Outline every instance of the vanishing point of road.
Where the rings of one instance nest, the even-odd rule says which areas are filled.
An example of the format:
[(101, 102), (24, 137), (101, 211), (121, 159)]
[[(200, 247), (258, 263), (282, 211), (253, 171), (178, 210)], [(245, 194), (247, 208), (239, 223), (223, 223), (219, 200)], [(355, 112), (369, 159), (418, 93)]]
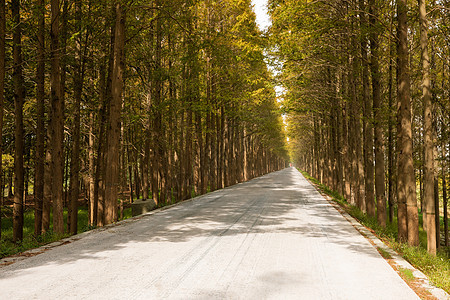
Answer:
[(104, 229), (96, 230), (68, 244), (52, 248), (40, 254), (0, 268), (0, 299), (7, 299), (269, 299), (419, 299), (416, 295), (379, 254), (371, 244), (292, 167), (243, 183), (205, 195), (164, 210)]

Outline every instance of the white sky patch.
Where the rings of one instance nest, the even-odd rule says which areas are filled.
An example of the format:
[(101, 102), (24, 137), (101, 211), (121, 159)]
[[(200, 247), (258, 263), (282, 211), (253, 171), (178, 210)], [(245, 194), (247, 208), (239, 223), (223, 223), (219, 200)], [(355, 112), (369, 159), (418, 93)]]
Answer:
[(267, 0), (252, 0), (252, 4), (254, 5), (254, 10), (256, 14), (256, 20), (258, 27), (259, 25), (260, 30), (266, 30), (271, 24), (271, 22), (268, 14), (267, 5)]
[[(254, 7), (253, 8), (256, 15), (256, 22), (260, 30), (265, 31), (271, 25), (271, 21), (269, 16), (267, 7), (268, 1), (266, 0), (251, 0)], [(275, 86), (275, 90), (278, 104), (280, 104), (284, 101), (283, 96), (285, 89), (281, 86)], [(278, 75), (279, 71), (275, 68), (269, 65), (268, 64), (268, 69), (272, 72), (274, 76)], [(285, 129), (287, 129), (287, 116), (283, 113), (282, 118)], [(287, 142), (289, 142), (289, 137), (287, 137)], [(282, 105), (279, 106), (282, 108)]]
[(275, 90), (276, 94), (277, 97), (281, 97), (284, 94), (285, 90), (282, 86), (275, 86)]

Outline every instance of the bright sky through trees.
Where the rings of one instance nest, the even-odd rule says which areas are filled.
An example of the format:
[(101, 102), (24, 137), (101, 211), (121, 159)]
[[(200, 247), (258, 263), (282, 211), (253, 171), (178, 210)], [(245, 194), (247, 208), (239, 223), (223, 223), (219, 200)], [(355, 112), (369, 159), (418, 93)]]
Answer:
[[(252, 4), (254, 5), (254, 9), (256, 16), (256, 22), (260, 30), (267, 30), (271, 23), (270, 16), (269, 18), (267, 7), (267, 0), (252, 0)], [(278, 98), (277, 102), (282, 102), (281, 97), (283, 92), (283, 88), (280, 86), (275, 86), (275, 90)], [(274, 75), (276, 75), (277, 70), (269, 66), (269, 68)], [(287, 116), (283, 115), (283, 122), (286, 127), (286, 117)], [(287, 141), (289, 141), (289, 138), (287, 138)]]
[[(269, 18), (267, 7), (267, 0), (252, 0), (252, 4), (254, 5), (254, 9), (256, 16), (256, 20), (257, 24), (261, 31), (262, 30), (267, 30), (271, 23), (270, 16)], [(283, 90), (281, 86), (276, 86), (275, 89), (278, 97), (279, 96), (283, 93)], [(276, 74), (277, 71), (269, 66), (269, 68), (272, 72), (272, 73)]]
[(257, 24), (261, 30), (266, 30), (271, 23), (270, 19), (268, 15), (267, 6), (267, 0), (252, 0), (252, 4), (254, 5), (254, 9), (256, 16), (256, 20)]

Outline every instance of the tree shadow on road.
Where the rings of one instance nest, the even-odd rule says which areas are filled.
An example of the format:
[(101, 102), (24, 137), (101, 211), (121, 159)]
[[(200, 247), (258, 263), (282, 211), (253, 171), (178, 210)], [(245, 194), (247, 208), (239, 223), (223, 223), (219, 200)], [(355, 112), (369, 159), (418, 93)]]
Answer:
[(349, 242), (358, 232), (308, 183), (298, 171), (293, 168), (287, 168), (222, 190), (213, 192), (185, 202), (171, 208), (125, 222), (109, 228), (96, 230), (80, 239), (7, 266), (0, 267), (0, 278), (9, 278), (21, 275), (23, 270), (48, 265), (62, 265), (80, 260), (103, 260), (106, 256), (127, 247), (131, 243), (145, 243), (150, 256), (157, 250), (152, 248), (154, 244), (167, 243), (172, 244), (185, 243), (195, 239), (194, 247), (198, 247), (207, 241), (229, 236), (255, 234), (297, 234), (306, 239), (316, 239), (329, 242), (339, 247), (343, 247), (361, 255), (378, 256), (377, 252), (364, 238)]

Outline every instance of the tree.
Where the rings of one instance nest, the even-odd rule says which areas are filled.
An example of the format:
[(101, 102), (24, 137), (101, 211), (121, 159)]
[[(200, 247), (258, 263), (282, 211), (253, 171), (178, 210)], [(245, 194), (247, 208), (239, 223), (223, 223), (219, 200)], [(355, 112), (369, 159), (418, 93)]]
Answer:
[(427, 240), (427, 248), (429, 253), (436, 254), (436, 232), (435, 215), (436, 213), (434, 189), (435, 171), (434, 161), (435, 157), (434, 143), (432, 107), (431, 96), (431, 84), (429, 70), (428, 39), (428, 25), (426, 13), (426, 6), (424, 0), (419, 0), (420, 36), (420, 43), (422, 54), (422, 81), (424, 120), (424, 184), (424, 198), (426, 213), (426, 217), (423, 222), (426, 222)]
[(82, 20), (82, 0), (77, 0), (75, 3), (75, 16), (77, 40), (76, 43), (76, 54), (74, 66), (74, 115), (72, 137), (73, 135), (71, 166), (70, 189), (70, 226), (69, 231), (73, 234), (77, 234), (78, 212), (79, 186), (80, 154), (80, 125), (81, 101), (83, 89), (84, 73), (84, 62), (83, 51), (81, 43), (82, 37), (82, 28), (81, 24)]
[(125, 36), (125, 13), (122, 1), (115, 1), (115, 22), (114, 41), (113, 64), (112, 82), (111, 91), (112, 96), (110, 104), (110, 110), (107, 130), (108, 142), (106, 153), (106, 161), (105, 196), (105, 224), (109, 224), (117, 220), (117, 201), (119, 181), (119, 160), (121, 123), (120, 123), (122, 103), (123, 77), (124, 64), (125, 54), (124, 56)]
[(24, 172), (23, 157), (24, 145), (23, 108), (25, 96), (22, 69), (22, 52), (21, 48), (22, 40), (22, 27), (20, 15), (20, 0), (12, 0), (11, 5), (12, 15), (14, 24), (13, 41), (13, 52), (14, 66), (13, 77), (14, 85), (15, 121), (14, 142), (15, 146), (14, 165), (14, 196), (13, 237), (14, 243), (23, 239), (23, 232), (24, 178)]
[(385, 173), (384, 150), (384, 135), (382, 123), (383, 113), (381, 94), (381, 76), (379, 64), (379, 25), (379, 17), (378, 8), (379, 3), (375, 0), (369, 0), (369, 11), (370, 37), (371, 63), (370, 61), (372, 84), (373, 110), (373, 119), (375, 134), (375, 189), (377, 213), (377, 218), (378, 222), (382, 227), (386, 227), (386, 210), (385, 187)]
[(364, 157), (365, 205), (368, 215), (375, 217), (374, 182), (374, 163), (373, 159), (374, 153), (373, 149), (374, 145), (373, 108), (373, 98), (370, 97), (369, 78), (369, 60), (367, 50), (367, 35), (366, 33), (369, 27), (367, 23), (367, 19), (365, 15), (365, 0), (359, 0), (360, 18), (361, 42), (360, 40), (361, 50), (362, 76), (363, 96), (362, 100), (364, 104), (363, 112), (364, 118), (363, 117), (364, 147)]
[[(5, 2), (4, 0), (0, 0), (0, 180), (3, 184), (3, 179), (2, 181), (3, 175), (2, 165), (3, 159), (3, 145), (2, 141), (3, 125), (4, 95), (5, 85), (5, 41), (6, 21)], [(0, 197), (0, 241), (1, 239), (1, 220), (2, 218), (1, 213), (3, 201), (3, 186), (0, 189), (1, 194)]]
[(399, 230), (399, 239), (403, 241), (407, 240), (410, 245), (416, 246), (419, 244), (418, 225), (418, 217), (413, 159), (412, 144), (411, 109), (410, 84), (409, 64), (408, 60), (409, 56), (407, 33), (408, 29), (407, 20), (407, 13), (408, 9), (406, 0), (397, 0), (398, 30), (398, 91), (397, 114), (398, 129), (397, 136), (398, 174), (397, 172), (399, 210), (398, 214)]
[(37, 41), (36, 45), (37, 51), (36, 86), (36, 104), (37, 108), (36, 129), (36, 142), (35, 175), (35, 189), (34, 193), (35, 199), (35, 230), (34, 232), (36, 236), (40, 235), (42, 230), (43, 205), (44, 191), (44, 176), (45, 154), (45, 137), (46, 133), (45, 124), (45, 54), (45, 11), (44, 0), (36, 0), (36, 17), (38, 30), (37, 35)]
[[(15, 152), (19, 154), (16, 160), (18, 167), (22, 163), (26, 169), (14, 171), (8, 166), (7, 181), (12, 200), (12, 190), (20, 198), (20, 180), (13, 184), (14, 178), (23, 178), (23, 187), (34, 186), (34, 195), (27, 195), (27, 201), (34, 200), (36, 236), (51, 229), (59, 235), (65, 231), (64, 217), (67, 209), (67, 228), (70, 233), (77, 233), (78, 206), (81, 198), (88, 199), (90, 225), (99, 226), (118, 220), (117, 200), (143, 196), (148, 198), (150, 189), (159, 206), (186, 199), (193, 195), (236, 183), (282, 167), (285, 159), (284, 136), (270, 74), (264, 61), (264, 39), (257, 29), (250, 0), (218, 3), (209, 0), (139, 1), (75, 1), (73, 7), (70, 1), (37, 0), (21, 3), (18, 24), (13, 20), (6, 22), (16, 32), (20, 29), (23, 38), (12, 44), (23, 46), (22, 63), (16, 64), (17, 52), (5, 52), (6, 61), (15, 63), (14, 72), (3, 85), (8, 99), (20, 88), (27, 88), (27, 105), (17, 104), (14, 114), (9, 100), (4, 107), (6, 125), (3, 129), (2, 150), (8, 159)], [(48, 13), (50, 40), (46, 39), (46, 17)], [(18, 123), (23, 115), (23, 129), (10, 124)], [(7, 73), (14, 69), (3, 65), (2, 70)], [(14, 137), (14, 128), (18, 137), (21, 131), (26, 139)], [(20, 201), (16, 201), (16, 216), (19, 212)], [(18, 149), (22, 140), (22, 150), (14, 150), (14, 140)], [(47, 86), (50, 91), (48, 105), (46, 101)], [(22, 68), (22, 79), (15, 75)], [(125, 19), (128, 12), (134, 17)], [(53, 205), (53, 224), (50, 218)]]
[(61, 87), (60, 42), (60, 15), (61, 13), (59, 0), (51, 0), (51, 29), (50, 33), (51, 43), (51, 97), (50, 95), (51, 109), (50, 138), (51, 152), (51, 174), (52, 178), (51, 187), (51, 197), (53, 205), (53, 228), (54, 232), (62, 234), (64, 231), (63, 208), (63, 165), (64, 161), (63, 134), (64, 127), (63, 114), (63, 100)]

